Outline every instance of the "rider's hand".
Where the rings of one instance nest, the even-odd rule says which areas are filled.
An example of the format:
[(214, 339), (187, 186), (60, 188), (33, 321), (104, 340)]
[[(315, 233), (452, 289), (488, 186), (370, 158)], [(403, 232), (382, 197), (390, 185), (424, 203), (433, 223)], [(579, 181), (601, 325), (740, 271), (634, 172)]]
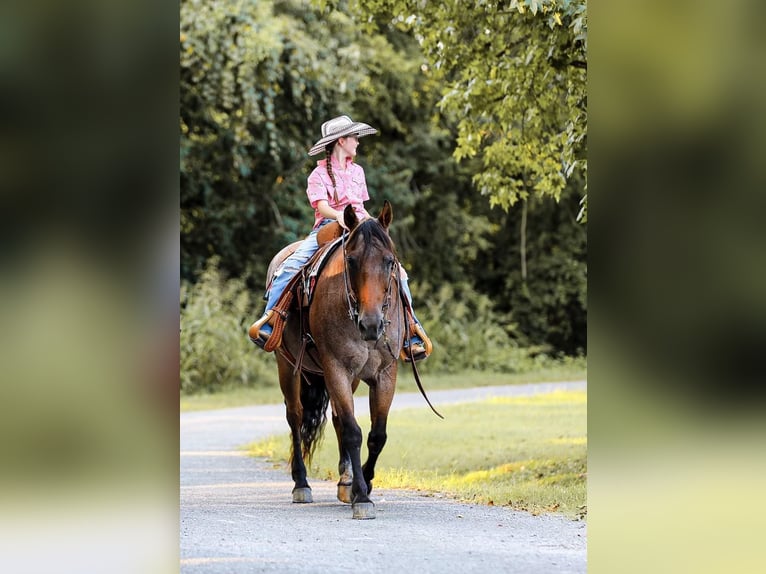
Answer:
[(336, 220), (342, 228), (348, 231), (348, 228), (344, 220), (344, 217), (343, 212), (339, 212), (336, 218)]

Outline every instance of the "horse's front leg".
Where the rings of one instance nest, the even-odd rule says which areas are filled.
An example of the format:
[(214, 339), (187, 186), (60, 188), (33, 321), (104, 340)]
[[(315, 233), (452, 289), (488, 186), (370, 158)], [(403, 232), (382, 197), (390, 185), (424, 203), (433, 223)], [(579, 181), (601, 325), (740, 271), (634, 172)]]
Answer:
[(367, 439), (368, 457), (363, 467), (363, 474), (367, 487), (368, 495), (373, 489), (372, 483), (375, 473), (375, 466), (379, 456), (385, 445), (387, 438), (386, 430), (388, 413), (392, 402), (395, 388), (396, 372), (396, 364), (394, 363), (393, 369), (389, 369), (392, 373), (387, 372), (370, 386), (369, 396), (371, 423), (371, 429)]
[[(338, 466), (339, 476), (339, 480), (337, 484), (337, 497), (341, 502), (348, 503), (352, 502), (353, 469), (349, 453), (344, 449), (342, 437), (342, 424), (339, 416), (335, 413), (333, 408), (332, 420), (338, 442), (339, 454), (339, 462)], [(353, 394), (356, 390), (360, 382), (357, 378), (352, 384), (352, 392)]]
[(340, 477), (337, 486), (337, 497), (341, 502), (348, 503), (352, 503), (352, 492), (353, 470), (350, 457), (343, 444), (342, 429), (340, 418), (333, 412), (332, 419), (338, 441), (339, 455), (339, 462), (338, 469)]
[(325, 366), (326, 379), (333, 410), (339, 422), (341, 441), (340, 453), (346, 452), (349, 457), (353, 474), (351, 492), (351, 498), (353, 518), (360, 519), (375, 518), (374, 506), (368, 497), (367, 486), (363, 476), (361, 460), (362, 432), (354, 416), (353, 396), (350, 381), (342, 375), (334, 377)]
[(300, 398), (300, 375), (293, 376), (293, 367), (282, 357), (278, 354), (278, 367), (280, 386), (285, 400), (287, 421), (291, 431), (291, 473), (294, 484), (292, 494), (294, 503), (308, 503), (313, 502), (312, 492), (307, 480), (307, 474), (302, 451), (301, 428), (303, 416), (303, 409)]

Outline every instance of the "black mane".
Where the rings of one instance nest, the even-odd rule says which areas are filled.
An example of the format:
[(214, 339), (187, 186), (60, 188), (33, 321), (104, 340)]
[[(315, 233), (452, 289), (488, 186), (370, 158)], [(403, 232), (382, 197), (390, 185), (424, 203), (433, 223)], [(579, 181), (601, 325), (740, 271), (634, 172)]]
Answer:
[(359, 234), (360, 235), (365, 246), (371, 246), (374, 242), (378, 241), (385, 247), (395, 252), (395, 247), (389, 235), (380, 223), (375, 219), (367, 219), (358, 226), (355, 230), (355, 235)]

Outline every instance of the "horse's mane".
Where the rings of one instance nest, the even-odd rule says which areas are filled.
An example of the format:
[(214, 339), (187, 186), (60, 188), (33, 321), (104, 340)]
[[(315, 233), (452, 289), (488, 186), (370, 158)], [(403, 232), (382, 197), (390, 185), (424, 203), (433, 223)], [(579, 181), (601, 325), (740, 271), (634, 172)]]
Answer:
[(364, 245), (367, 246), (371, 246), (374, 241), (378, 241), (395, 253), (395, 247), (393, 241), (380, 223), (375, 219), (367, 219), (354, 229), (354, 236), (360, 235)]

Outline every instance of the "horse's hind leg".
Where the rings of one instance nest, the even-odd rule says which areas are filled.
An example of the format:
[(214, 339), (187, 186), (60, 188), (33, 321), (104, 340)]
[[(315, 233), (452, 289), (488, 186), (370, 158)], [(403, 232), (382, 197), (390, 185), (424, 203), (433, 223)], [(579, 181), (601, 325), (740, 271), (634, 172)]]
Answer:
[(307, 481), (307, 475), (302, 453), (301, 428), (303, 413), (300, 395), (300, 376), (293, 375), (293, 367), (282, 357), (278, 355), (278, 367), (280, 386), (285, 400), (287, 421), (290, 427), (292, 447), (291, 452), (291, 474), (295, 485), (292, 494), (294, 503), (308, 503), (313, 502), (311, 489)]

